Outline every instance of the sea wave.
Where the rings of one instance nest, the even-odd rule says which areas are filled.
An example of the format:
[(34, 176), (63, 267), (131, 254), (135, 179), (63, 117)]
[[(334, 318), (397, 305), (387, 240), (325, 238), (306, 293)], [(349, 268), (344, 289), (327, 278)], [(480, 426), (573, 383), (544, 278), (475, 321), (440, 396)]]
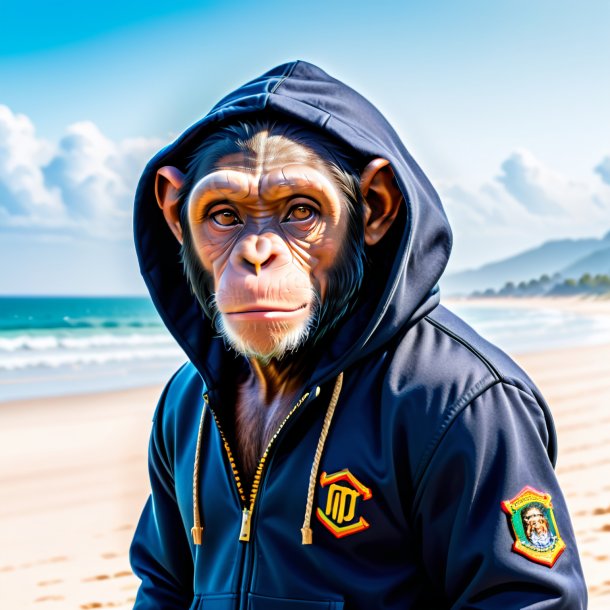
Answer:
[(31, 368), (47, 368), (56, 369), (62, 367), (70, 367), (74, 368), (87, 365), (102, 365), (114, 363), (123, 363), (135, 361), (174, 359), (184, 354), (176, 344), (165, 347), (147, 347), (143, 349), (114, 349), (99, 351), (52, 351), (24, 353), (0, 356), (0, 371), (13, 371)]
[(40, 331), (44, 330), (55, 331), (59, 330), (88, 329), (94, 330), (99, 329), (133, 329), (164, 328), (159, 320), (153, 318), (149, 320), (133, 319), (91, 318), (72, 318), (67, 316), (61, 319), (50, 320), (44, 319), (0, 319), (0, 332), (13, 331)]
[(169, 334), (143, 334), (133, 333), (131, 334), (96, 334), (77, 336), (60, 336), (43, 334), (39, 335), (22, 334), (9, 337), (0, 337), (0, 353), (23, 351), (40, 351), (86, 349), (117, 347), (152, 346), (171, 345), (176, 344)]

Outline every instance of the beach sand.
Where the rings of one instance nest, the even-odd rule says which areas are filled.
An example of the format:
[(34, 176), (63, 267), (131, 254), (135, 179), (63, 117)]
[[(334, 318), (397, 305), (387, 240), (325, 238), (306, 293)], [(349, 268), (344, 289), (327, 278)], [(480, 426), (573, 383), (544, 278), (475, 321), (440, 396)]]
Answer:
[[(128, 548), (140, 512), (148, 494), (146, 458), (150, 422), (161, 386), (92, 395), (32, 400), (0, 404), (0, 607), (7, 610), (54, 609), (132, 608), (139, 581), (129, 571)], [(533, 353), (517, 357), (542, 390), (552, 408), (558, 430), (559, 444), (558, 474), (572, 514), (591, 597), (590, 608), (597, 610), (610, 607), (610, 386), (610, 344)]]
[(90, 395), (31, 400), (0, 404), (0, 607), (4, 610), (60, 610), (132, 607), (139, 581), (132, 575), (128, 561), (128, 548), (140, 512), (149, 492), (146, 464), (147, 443), (153, 412), (162, 387), (156, 387)]

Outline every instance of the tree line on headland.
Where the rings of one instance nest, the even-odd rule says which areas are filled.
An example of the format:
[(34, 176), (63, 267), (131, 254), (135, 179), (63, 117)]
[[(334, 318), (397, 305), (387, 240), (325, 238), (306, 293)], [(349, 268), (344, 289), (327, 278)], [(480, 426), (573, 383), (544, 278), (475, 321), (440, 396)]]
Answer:
[(595, 274), (585, 273), (578, 279), (571, 278), (565, 279), (558, 274), (551, 276), (544, 274), (537, 279), (533, 279), (516, 283), (512, 281), (506, 282), (503, 287), (497, 290), (490, 288), (483, 291), (475, 291), (471, 293), (471, 297), (498, 297), (553, 296), (602, 295), (610, 295), (610, 274)]
[(601, 238), (560, 239), (547, 241), (538, 246), (503, 259), (487, 263), (479, 267), (446, 274), (440, 279), (440, 287), (445, 295), (471, 295), (475, 290), (477, 296), (532, 295), (537, 296), (547, 294), (567, 295), (572, 294), (604, 294), (608, 292), (607, 277), (610, 273), (610, 230)]

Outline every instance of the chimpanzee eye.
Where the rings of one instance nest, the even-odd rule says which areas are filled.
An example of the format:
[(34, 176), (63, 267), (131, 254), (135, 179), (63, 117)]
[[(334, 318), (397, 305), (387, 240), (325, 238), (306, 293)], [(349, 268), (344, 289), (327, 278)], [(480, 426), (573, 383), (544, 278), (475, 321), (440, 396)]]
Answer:
[(228, 209), (224, 209), (216, 211), (210, 214), (210, 218), (217, 224), (224, 227), (237, 225), (242, 223), (239, 218), (233, 211)]
[(286, 217), (284, 222), (288, 222), (292, 221), (295, 222), (311, 220), (315, 215), (318, 211), (310, 205), (303, 204), (299, 204), (292, 207)]

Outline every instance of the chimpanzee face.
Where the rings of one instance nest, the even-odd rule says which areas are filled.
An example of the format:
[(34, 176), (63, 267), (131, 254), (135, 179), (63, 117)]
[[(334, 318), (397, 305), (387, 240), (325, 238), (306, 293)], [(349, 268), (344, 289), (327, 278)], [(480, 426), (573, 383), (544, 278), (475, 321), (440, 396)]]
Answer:
[(188, 219), (193, 245), (203, 267), (210, 275), (222, 330), (231, 345), (241, 353), (264, 358), (280, 357), (287, 351), (297, 349), (308, 336), (320, 304), (326, 297), (329, 272), (339, 260), (348, 222), (344, 193), (319, 158), (316, 162), (303, 161), (307, 157), (299, 144), (291, 143), (270, 159), (239, 153), (222, 158), (214, 171), (202, 177), (195, 185), (188, 198)]
[(157, 200), (169, 227), (182, 245), (182, 259), (192, 290), (227, 342), (241, 354), (264, 362), (281, 358), (303, 346), (308, 339), (317, 340), (342, 317), (354, 302), (363, 274), (366, 246), (373, 246), (381, 240), (397, 215), (402, 199), (388, 161), (380, 158), (370, 160), (361, 171), (340, 166), (328, 140), (314, 133), (275, 124), (267, 128), (238, 126), (218, 132), (216, 140), (208, 140), (191, 162), (187, 176), (175, 167), (168, 166), (158, 169), (156, 189)]

